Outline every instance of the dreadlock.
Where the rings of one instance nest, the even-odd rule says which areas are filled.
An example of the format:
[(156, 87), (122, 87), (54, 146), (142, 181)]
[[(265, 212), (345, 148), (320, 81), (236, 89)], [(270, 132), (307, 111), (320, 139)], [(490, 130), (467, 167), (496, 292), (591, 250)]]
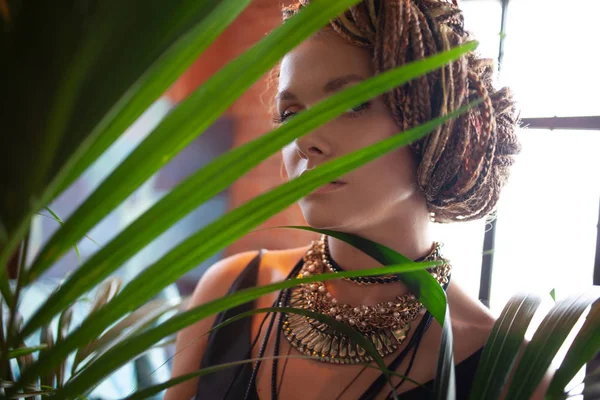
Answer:
[[(439, 116), (443, 116), (476, 99), (483, 99), (483, 103), (449, 122), (410, 146), (418, 159), (417, 182), (426, 199), (433, 220), (441, 223), (481, 219), (493, 212), (515, 156), (521, 150), (515, 132), (518, 122), (515, 106), (508, 88), (497, 90), (493, 87), (493, 60), (479, 58), (472, 52), (444, 67), (414, 80), (383, 95), (383, 99), (401, 130), (407, 130)], [(330, 22), (330, 27), (350, 43), (368, 49), (371, 53), (375, 74), (442, 52), (470, 40), (469, 34), (465, 31), (463, 17), (456, 0), (364, 0)], [(284, 21), (296, 14), (310, 0), (298, 0), (294, 4), (283, 9)]]

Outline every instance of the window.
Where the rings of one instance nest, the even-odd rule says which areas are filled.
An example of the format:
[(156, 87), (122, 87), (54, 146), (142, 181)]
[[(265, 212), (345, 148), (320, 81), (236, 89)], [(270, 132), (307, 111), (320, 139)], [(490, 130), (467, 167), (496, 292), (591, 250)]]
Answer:
[(499, 313), (512, 294), (520, 290), (535, 291), (546, 294), (555, 287), (558, 296), (581, 290), (582, 286), (592, 284), (598, 215), (598, 200), (600, 196), (600, 167), (596, 153), (600, 146), (600, 131), (574, 131), (522, 130), (520, 134), (522, 149), (508, 184), (502, 194), (498, 207), (491, 303), (491, 308)]
[(600, 56), (595, 46), (600, 37), (597, 27), (597, 18), (600, 13), (600, 2), (596, 0), (573, 0), (555, 3), (542, 0), (519, 0), (509, 2), (507, 18), (505, 49), (501, 79), (512, 87), (520, 100), (523, 117), (539, 117), (600, 115), (600, 102), (597, 97), (600, 92), (600, 79), (598, 79), (598, 64)]

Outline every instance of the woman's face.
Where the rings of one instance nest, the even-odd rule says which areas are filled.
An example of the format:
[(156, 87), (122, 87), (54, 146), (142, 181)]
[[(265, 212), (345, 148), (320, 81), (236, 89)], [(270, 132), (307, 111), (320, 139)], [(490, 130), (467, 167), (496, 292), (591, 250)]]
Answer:
[[(344, 183), (327, 186), (328, 191), (310, 194), (298, 201), (308, 225), (317, 228), (337, 229), (352, 232), (368, 226), (373, 226), (414, 204), (413, 200), (424, 201), (416, 184), (416, 162), (411, 150), (407, 148), (401, 148), (336, 179)], [(280, 75), (276, 105), (278, 114), (284, 121), (295, 114), (309, 108), (333, 93), (374, 75), (368, 50), (350, 44), (329, 29), (325, 29), (317, 36), (311, 37), (285, 56), (280, 67)], [(399, 129), (382, 98), (378, 97), (345, 113), (314, 131), (285, 146), (282, 151), (285, 168), (289, 179), (296, 178), (303, 172), (331, 160), (373, 144), (398, 133)]]

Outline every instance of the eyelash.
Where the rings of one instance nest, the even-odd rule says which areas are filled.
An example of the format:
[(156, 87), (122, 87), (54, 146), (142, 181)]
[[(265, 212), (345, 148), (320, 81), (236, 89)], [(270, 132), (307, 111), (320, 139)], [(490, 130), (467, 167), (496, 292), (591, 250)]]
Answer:
[[(357, 116), (361, 113), (367, 110), (371, 107), (371, 102), (366, 102), (356, 107), (351, 109), (352, 111), (345, 115), (349, 116), (347, 117), (353, 118)], [(285, 122), (289, 118), (295, 115), (297, 113), (288, 113), (287, 114), (285, 110), (283, 113), (279, 113), (272, 118), (273, 122), (277, 124), (281, 124)]]

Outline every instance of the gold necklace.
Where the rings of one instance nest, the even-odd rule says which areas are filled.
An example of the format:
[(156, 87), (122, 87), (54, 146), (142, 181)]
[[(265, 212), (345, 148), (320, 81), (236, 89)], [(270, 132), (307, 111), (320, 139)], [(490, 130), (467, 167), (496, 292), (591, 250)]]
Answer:
[[(411, 322), (415, 320), (421, 311), (422, 305), (412, 293), (396, 297), (394, 302), (383, 302), (373, 306), (341, 304), (330, 294), (322, 281), (308, 284), (302, 284), (291, 289), (288, 306), (305, 309), (323, 314), (345, 323), (360, 331), (374, 346), (382, 357), (392, 354), (406, 338)], [(327, 324), (296, 314), (285, 314), (283, 325), (284, 336), (296, 350), (305, 355), (318, 356), (321, 361), (339, 364), (369, 363), (373, 360), (364, 349), (347, 336), (330, 328)], [(299, 278), (326, 272), (327, 267), (323, 261), (324, 245), (324, 237), (313, 243), (303, 258), (304, 263), (298, 275)], [(445, 263), (433, 269), (432, 274), (441, 285), (447, 284), (451, 267), (446, 261)], [(438, 252), (436, 256), (445, 261)]]
[[(346, 277), (342, 279), (356, 283), (360, 285), (364, 285), (399, 282), (401, 281), (399, 274), (393, 274), (391, 275), (370, 276), (360, 277)], [(326, 235), (322, 235), (320, 240), (323, 242), (322, 260), (325, 265), (330, 271), (335, 273), (345, 271), (331, 258), (329, 249), (328, 238)], [(441, 243), (435, 241), (433, 247), (429, 254), (419, 261), (431, 261), (440, 258), (440, 253)]]

